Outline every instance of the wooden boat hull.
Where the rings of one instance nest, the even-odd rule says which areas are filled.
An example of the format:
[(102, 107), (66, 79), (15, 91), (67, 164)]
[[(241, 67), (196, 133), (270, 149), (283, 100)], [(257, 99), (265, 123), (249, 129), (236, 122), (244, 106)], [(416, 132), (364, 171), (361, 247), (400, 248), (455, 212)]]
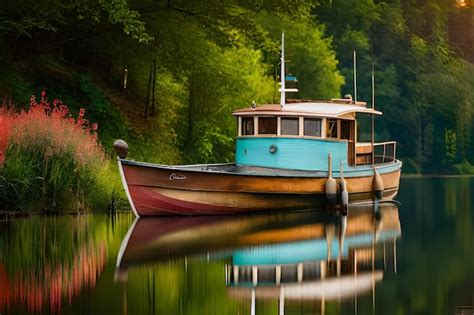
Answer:
[[(325, 204), (325, 192), (326, 174), (322, 172), (303, 172), (292, 174), (270, 174), (260, 175), (251, 173), (223, 172), (207, 169), (206, 166), (198, 167), (178, 167), (141, 163), (119, 159), (118, 161), (123, 183), (133, 210), (137, 217), (161, 215), (208, 215), (237, 214), (284, 210), (311, 209)], [(350, 201), (370, 200), (374, 198), (373, 189), (373, 175), (353, 177), (346, 176), (347, 187), (349, 194)], [(401, 162), (399, 166), (390, 165), (384, 173), (382, 168), (378, 167), (383, 183), (384, 189), (383, 200), (392, 200), (397, 193), (399, 185)]]

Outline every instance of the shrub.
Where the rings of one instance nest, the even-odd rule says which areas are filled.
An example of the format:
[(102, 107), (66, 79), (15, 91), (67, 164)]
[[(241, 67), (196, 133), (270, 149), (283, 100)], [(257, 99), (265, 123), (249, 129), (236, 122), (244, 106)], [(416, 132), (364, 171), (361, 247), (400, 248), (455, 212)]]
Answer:
[(11, 114), (8, 110), (6, 106), (2, 106), (0, 109), (0, 127), (1, 125), (0, 132), (0, 165), (2, 165), (4, 161), (5, 157), (5, 153), (8, 143), (9, 135), (10, 135), (13, 117)]
[(16, 113), (4, 104), (0, 111), (0, 121), (2, 125), (0, 133), (0, 199), (7, 209), (17, 210), (55, 212), (68, 212), (100, 206), (105, 208), (111, 193), (107, 187), (105, 178), (108, 172), (108, 164), (103, 150), (97, 141), (97, 124), (91, 124), (84, 118), (85, 110), (81, 109), (77, 120), (70, 115), (68, 107), (59, 100), (55, 99), (51, 104), (46, 97), (46, 93), (43, 89), (39, 103), (33, 95), (30, 100), (29, 110)]

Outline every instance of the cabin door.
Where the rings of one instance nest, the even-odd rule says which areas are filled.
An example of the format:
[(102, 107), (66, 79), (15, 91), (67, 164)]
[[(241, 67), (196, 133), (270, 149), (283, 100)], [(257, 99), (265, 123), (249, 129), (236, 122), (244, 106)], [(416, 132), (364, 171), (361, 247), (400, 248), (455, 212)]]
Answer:
[(341, 120), (341, 139), (343, 140), (347, 140), (348, 142), (348, 164), (351, 165), (355, 165), (355, 121), (353, 120)]

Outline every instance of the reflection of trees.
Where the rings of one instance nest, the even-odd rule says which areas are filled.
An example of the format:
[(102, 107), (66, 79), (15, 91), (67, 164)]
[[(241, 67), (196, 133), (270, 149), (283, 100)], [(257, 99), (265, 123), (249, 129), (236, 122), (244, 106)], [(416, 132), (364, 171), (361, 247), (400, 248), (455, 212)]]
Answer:
[(202, 257), (182, 259), (134, 268), (128, 272), (128, 280), (124, 287), (128, 309), (137, 314), (215, 314), (246, 314), (248, 306), (242, 307), (238, 302), (228, 298), (225, 283), (225, 276), (222, 261), (208, 261)]
[(124, 230), (130, 222), (130, 216), (122, 216), (123, 220), (111, 219), (103, 214), (90, 215), (51, 217), (37, 216), (6, 222), (0, 222), (0, 229), (5, 230), (0, 236), (0, 313), (19, 308), (33, 312), (39, 312), (48, 309), (54, 312), (60, 312), (64, 307), (63, 303), (66, 299), (70, 303), (86, 288), (94, 288), (99, 277), (105, 268), (109, 255), (108, 251), (115, 253), (118, 247), (118, 240), (112, 238), (118, 222), (119, 231)]
[(453, 299), (449, 299), (450, 293), (467, 279), (474, 277), (474, 253), (472, 249), (474, 238), (471, 197), (474, 193), (472, 184), (473, 178), (465, 177), (456, 178), (429, 178), (404, 180), (401, 184), (400, 200), (402, 204), (400, 210), (401, 220), (403, 227), (403, 239), (399, 245), (399, 273), (396, 278), (391, 281), (385, 281), (380, 290), (383, 308), (395, 313), (397, 309), (405, 309), (409, 312), (420, 312), (424, 314), (432, 314), (450, 312), (454, 313), (455, 307)]
[(13, 275), (7, 276), (4, 265), (0, 264), (0, 281), (2, 284), (2, 294), (0, 297), (0, 310), (4, 310), (9, 306), (15, 304), (26, 305), (29, 312), (40, 312), (45, 305), (49, 305), (50, 310), (58, 313), (61, 309), (63, 297), (68, 297), (70, 304), (74, 297), (78, 295), (83, 287), (87, 286), (94, 288), (98, 277), (101, 273), (107, 260), (106, 246), (103, 240), (97, 248), (91, 244), (82, 248), (74, 258), (72, 263), (67, 262), (53, 266), (47, 264), (39, 274), (35, 269), (25, 274), (17, 272)]

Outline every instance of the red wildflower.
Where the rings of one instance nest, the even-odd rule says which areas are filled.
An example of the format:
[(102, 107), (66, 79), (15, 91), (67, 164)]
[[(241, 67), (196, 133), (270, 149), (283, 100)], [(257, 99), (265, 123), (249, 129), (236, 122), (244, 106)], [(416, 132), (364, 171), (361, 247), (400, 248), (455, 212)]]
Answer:
[(36, 96), (34, 95), (33, 94), (30, 98), (30, 108), (39, 104), (36, 103)]
[(69, 108), (59, 100), (54, 100), (52, 105), (47, 101), (45, 89), (41, 94), (41, 100), (39, 105), (33, 95), (30, 99), (30, 106), (29, 110), (16, 114), (11, 111), (4, 104), (0, 109), (0, 166), (5, 158), (5, 154), (7, 147), (10, 143), (19, 147), (37, 149), (38, 146), (44, 146), (40, 149), (48, 156), (59, 154), (72, 149), (74, 153), (76, 161), (80, 164), (87, 164), (103, 157), (103, 151), (97, 141), (97, 124), (90, 125), (88, 120), (84, 119), (85, 109), (81, 107), (77, 121), (69, 115)]
[(5, 158), (5, 153), (8, 147), (8, 140), (10, 137), (11, 131), (13, 126), (14, 116), (10, 113), (5, 104), (0, 108), (0, 127), (1, 125), (0, 132), (0, 166), (2, 165)]

